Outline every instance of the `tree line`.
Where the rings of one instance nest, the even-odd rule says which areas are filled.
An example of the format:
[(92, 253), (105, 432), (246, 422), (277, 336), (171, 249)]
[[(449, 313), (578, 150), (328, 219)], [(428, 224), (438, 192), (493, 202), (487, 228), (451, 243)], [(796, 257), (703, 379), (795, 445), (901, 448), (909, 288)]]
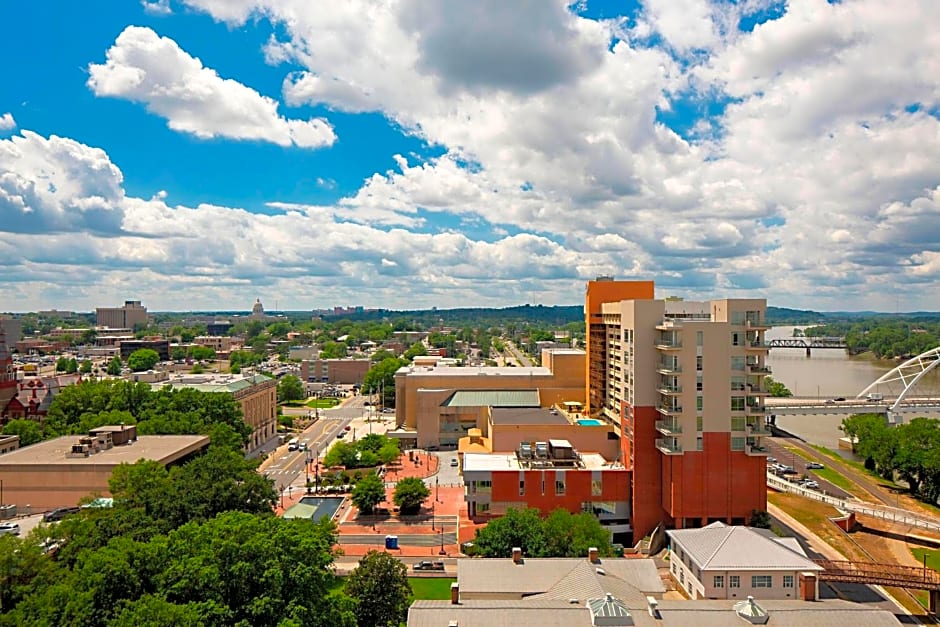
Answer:
[(940, 320), (927, 317), (892, 319), (873, 317), (859, 320), (834, 322), (805, 329), (804, 334), (808, 336), (820, 337), (835, 336), (844, 337), (848, 350), (854, 354), (870, 352), (877, 358), (882, 359), (905, 358), (917, 355), (940, 345)]
[(842, 429), (853, 442), (853, 451), (864, 459), (865, 467), (892, 481), (896, 475), (908, 484), (911, 495), (927, 503), (936, 504), (940, 496), (940, 420), (922, 417), (892, 427), (888, 425), (885, 416), (881, 414), (858, 414), (843, 420)]

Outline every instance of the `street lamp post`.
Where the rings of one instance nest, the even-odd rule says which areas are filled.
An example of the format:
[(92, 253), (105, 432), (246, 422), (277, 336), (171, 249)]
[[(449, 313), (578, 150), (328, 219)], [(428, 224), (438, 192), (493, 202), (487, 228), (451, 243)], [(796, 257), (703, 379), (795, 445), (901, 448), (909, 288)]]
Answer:
[(439, 492), (439, 477), (435, 477), (436, 491), (436, 501), (440, 503)]
[(432, 502), (432, 531), (436, 531), (435, 522), (435, 517), (434, 502)]
[(441, 547), (439, 553), (439, 555), (446, 555), (446, 552), (444, 548), (444, 529), (442, 524), (441, 527), (440, 531), (441, 539)]

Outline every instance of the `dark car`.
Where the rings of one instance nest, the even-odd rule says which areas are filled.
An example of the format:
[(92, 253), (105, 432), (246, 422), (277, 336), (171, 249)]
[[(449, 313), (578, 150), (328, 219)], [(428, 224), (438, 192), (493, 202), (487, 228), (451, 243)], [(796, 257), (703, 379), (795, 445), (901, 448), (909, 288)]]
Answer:
[(76, 507), (65, 507), (52, 510), (43, 515), (43, 522), (57, 522), (69, 515), (80, 512), (80, 508)]
[(432, 570), (441, 571), (445, 570), (444, 562), (440, 561), (420, 561), (422, 562), (415, 563), (413, 567), (414, 571), (425, 570)]

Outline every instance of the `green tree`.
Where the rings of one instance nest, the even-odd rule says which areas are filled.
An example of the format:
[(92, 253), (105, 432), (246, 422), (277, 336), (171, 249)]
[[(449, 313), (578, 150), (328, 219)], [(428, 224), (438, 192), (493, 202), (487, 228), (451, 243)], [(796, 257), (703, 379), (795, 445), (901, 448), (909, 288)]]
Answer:
[(395, 402), (395, 373), (400, 368), (408, 363), (406, 360), (393, 357), (389, 357), (373, 365), (366, 373), (363, 378), (362, 393), (367, 394), (376, 393), (382, 390), (384, 396), (383, 405), (390, 406), (394, 406)]
[(516, 508), (509, 508), (504, 516), (492, 520), (484, 527), (477, 530), (474, 542), (481, 555), (485, 557), (510, 557), (512, 548), (517, 547), (521, 548), (524, 555), (537, 556), (542, 554), (545, 543), (542, 522), (538, 510), (533, 508), (520, 509)]
[(91, 360), (86, 359), (81, 362), (81, 364), (79, 368), (79, 372), (83, 374), (90, 374), (93, 368), (93, 364)]
[(129, 355), (127, 363), (129, 368), (134, 372), (140, 372), (150, 370), (161, 360), (158, 352), (152, 349), (145, 348), (136, 350)]
[(277, 392), (278, 400), (282, 402), (295, 401), (302, 400), (306, 397), (303, 384), (297, 376), (293, 375), (286, 375), (279, 380), (277, 387)]
[(791, 397), (792, 393), (783, 383), (776, 381), (771, 377), (768, 376), (764, 378), (766, 388), (772, 397)]
[(544, 545), (539, 555), (545, 557), (579, 557), (587, 555), (589, 548), (597, 548), (601, 556), (612, 556), (612, 550), (609, 533), (592, 514), (583, 512), (573, 514), (566, 510), (559, 508), (550, 513), (542, 522)]
[(375, 473), (369, 473), (358, 482), (356, 484), (352, 491), (351, 496), (352, 501), (360, 511), (367, 514), (372, 513), (377, 505), (385, 500), (385, 489), (384, 482)]
[(216, 358), (216, 354), (214, 349), (208, 346), (197, 345), (190, 347), (189, 356), (195, 360), (212, 360)]
[(343, 589), (355, 602), (355, 614), (358, 627), (381, 627), (396, 626), (403, 623), (407, 620), (409, 601), (412, 591), (407, 576), (407, 568), (400, 560), (386, 552), (371, 550), (359, 561), (358, 566), (348, 575)]
[(750, 526), (754, 528), (769, 529), (771, 528), (771, 519), (768, 512), (761, 510), (753, 510), (750, 519)]
[(326, 359), (341, 358), (346, 357), (347, 351), (347, 345), (343, 343), (332, 341), (326, 341), (323, 345), (320, 351), (320, 359)]
[(378, 363), (388, 358), (394, 358), (396, 357), (394, 353), (386, 349), (379, 349), (372, 354), (370, 358), (371, 362)]
[(417, 356), (427, 355), (427, 348), (424, 343), (419, 341), (411, 345), (404, 353), (403, 357), (410, 362)]
[(4, 426), (2, 431), (3, 435), (15, 435), (19, 436), (19, 445), (22, 447), (31, 445), (42, 440), (43, 436), (42, 432), (42, 428), (38, 422), (27, 419), (16, 419), (10, 421)]
[(420, 511), (421, 507), (430, 495), (430, 490), (426, 485), (423, 480), (417, 477), (408, 477), (400, 480), (396, 483), (393, 500), (400, 509), (402, 514), (414, 514)]
[(84, 329), (81, 336), (81, 343), (87, 345), (95, 343), (97, 338), (97, 331), (94, 329), (88, 328), (90, 329)]

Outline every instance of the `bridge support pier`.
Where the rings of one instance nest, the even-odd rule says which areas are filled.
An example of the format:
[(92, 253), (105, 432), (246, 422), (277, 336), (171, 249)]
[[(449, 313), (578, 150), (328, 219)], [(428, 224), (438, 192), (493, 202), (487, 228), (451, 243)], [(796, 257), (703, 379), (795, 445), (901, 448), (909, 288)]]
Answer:
[(938, 612), (938, 607), (940, 607), (940, 591), (935, 590), (928, 591), (929, 598), (928, 607), (928, 611), (932, 614), (936, 615)]
[(805, 351), (806, 357), (811, 357), (811, 347), (808, 345), (807, 344)]

